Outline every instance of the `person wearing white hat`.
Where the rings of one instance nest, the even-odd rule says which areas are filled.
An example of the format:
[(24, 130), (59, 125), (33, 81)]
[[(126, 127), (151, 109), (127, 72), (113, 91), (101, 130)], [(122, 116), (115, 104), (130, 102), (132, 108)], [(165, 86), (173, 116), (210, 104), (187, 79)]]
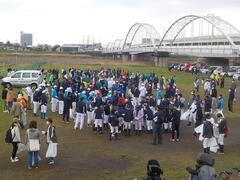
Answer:
[(57, 87), (55, 84), (51, 90), (51, 94), (52, 98), (51, 97), (52, 103), (51, 108), (52, 112), (56, 113), (54, 112), (56, 112), (57, 102), (57, 90), (56, 92)]
[(43, 90), (41, 98), (41, 119), (45, 119), (46, 118), (47, 106), (47, 97), (46, 93), (47, 95), (47, 90)]

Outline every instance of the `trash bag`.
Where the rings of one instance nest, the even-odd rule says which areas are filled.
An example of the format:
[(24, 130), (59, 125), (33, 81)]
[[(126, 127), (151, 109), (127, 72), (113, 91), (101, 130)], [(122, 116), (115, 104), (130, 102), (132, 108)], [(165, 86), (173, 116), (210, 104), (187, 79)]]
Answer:
[(185, 121), (187, 121), (188, 120), (190, 115), (190, 111), (188, 110), (186, 111), (181, 115), (180, 120)]
[(27, 150), (27, 148), (25, 144), (19, 143), (18, 144), (18, 148), (17, 153), (20, 153)]
[(48, 148), (46, 154), (46, 158), (51, 158), (49, 157), (54, 158), (57, 156), (57, 143), (51, 143), (53, 142), (49, 143)]

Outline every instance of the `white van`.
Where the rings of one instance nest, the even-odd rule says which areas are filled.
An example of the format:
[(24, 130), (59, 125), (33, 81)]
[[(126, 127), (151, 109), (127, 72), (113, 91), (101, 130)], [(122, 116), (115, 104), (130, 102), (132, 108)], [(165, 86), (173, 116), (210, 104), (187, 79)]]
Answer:
[(41, 84), (43, 80), (41, 71), (35, 70), (19, 70), (21, 71), (17, 71), (9, 75), (9, 76), (2, 79), (2, 85), (13, 86), (21, 87), (25, 87), (29, 85), (33, 88), (37, 88), (39, 84)]

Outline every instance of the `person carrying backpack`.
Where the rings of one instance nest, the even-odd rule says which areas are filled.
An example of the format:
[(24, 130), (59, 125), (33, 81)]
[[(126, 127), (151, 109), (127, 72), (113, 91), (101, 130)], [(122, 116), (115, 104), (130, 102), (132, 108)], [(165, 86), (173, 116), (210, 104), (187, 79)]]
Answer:
[(197, 163), (196, 168), (194, 169), (190, 168), (192, 167), (187, 167), (186, 169), (189, 173), (190, 175), (188, 179), (189, 180), (215, 180), (216, 178), (215, 170), (213, 166), (214, 166), (215, 162), (214, 158), (209, 154), (205, 153), (200, 153), (197, 157), (196, 161)]
[(4, 140), (8, 143), (12, 143), (13, 147), (13, 149), (12, 153), (11, 158), (10, 157), (12, 163), (20, 161), (19, 160), (19, 159), (20, 158), (16, 157), (16, 154), (18, 149), (18, 145), (21, 141), (20, 132), (19, 127), (18, 120), (19, 119), (15, 118), (14, 117), (13, 122), (10, 128), (7, 132), (6, 139)]

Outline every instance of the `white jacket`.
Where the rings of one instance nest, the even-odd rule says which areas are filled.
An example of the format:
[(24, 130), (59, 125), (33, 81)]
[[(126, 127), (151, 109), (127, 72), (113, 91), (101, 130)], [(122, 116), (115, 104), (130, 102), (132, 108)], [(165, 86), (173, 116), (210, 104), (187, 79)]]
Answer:
[(191, 103), (193, 104), (190, 106), (190, 112), (193, 114), (195, 114), (197, 109), (197, 105), (196, 107), (195, 103)]
[(20, 132), (19, 128), (16, 124), (12, 129), (11, 131), (13, 139), (13, 142), (21, 142), (20, 133)]
[(204, 90), (210, 90), (210, 86), (211, 86), (210, 82), (205, 82), (204, 85)]
[(139, 90), (140, 91), (140, 95), (138, 96), (142, 97), (145, 97), (146, 95), (146, 88), (143, 86), (141, 86)]

